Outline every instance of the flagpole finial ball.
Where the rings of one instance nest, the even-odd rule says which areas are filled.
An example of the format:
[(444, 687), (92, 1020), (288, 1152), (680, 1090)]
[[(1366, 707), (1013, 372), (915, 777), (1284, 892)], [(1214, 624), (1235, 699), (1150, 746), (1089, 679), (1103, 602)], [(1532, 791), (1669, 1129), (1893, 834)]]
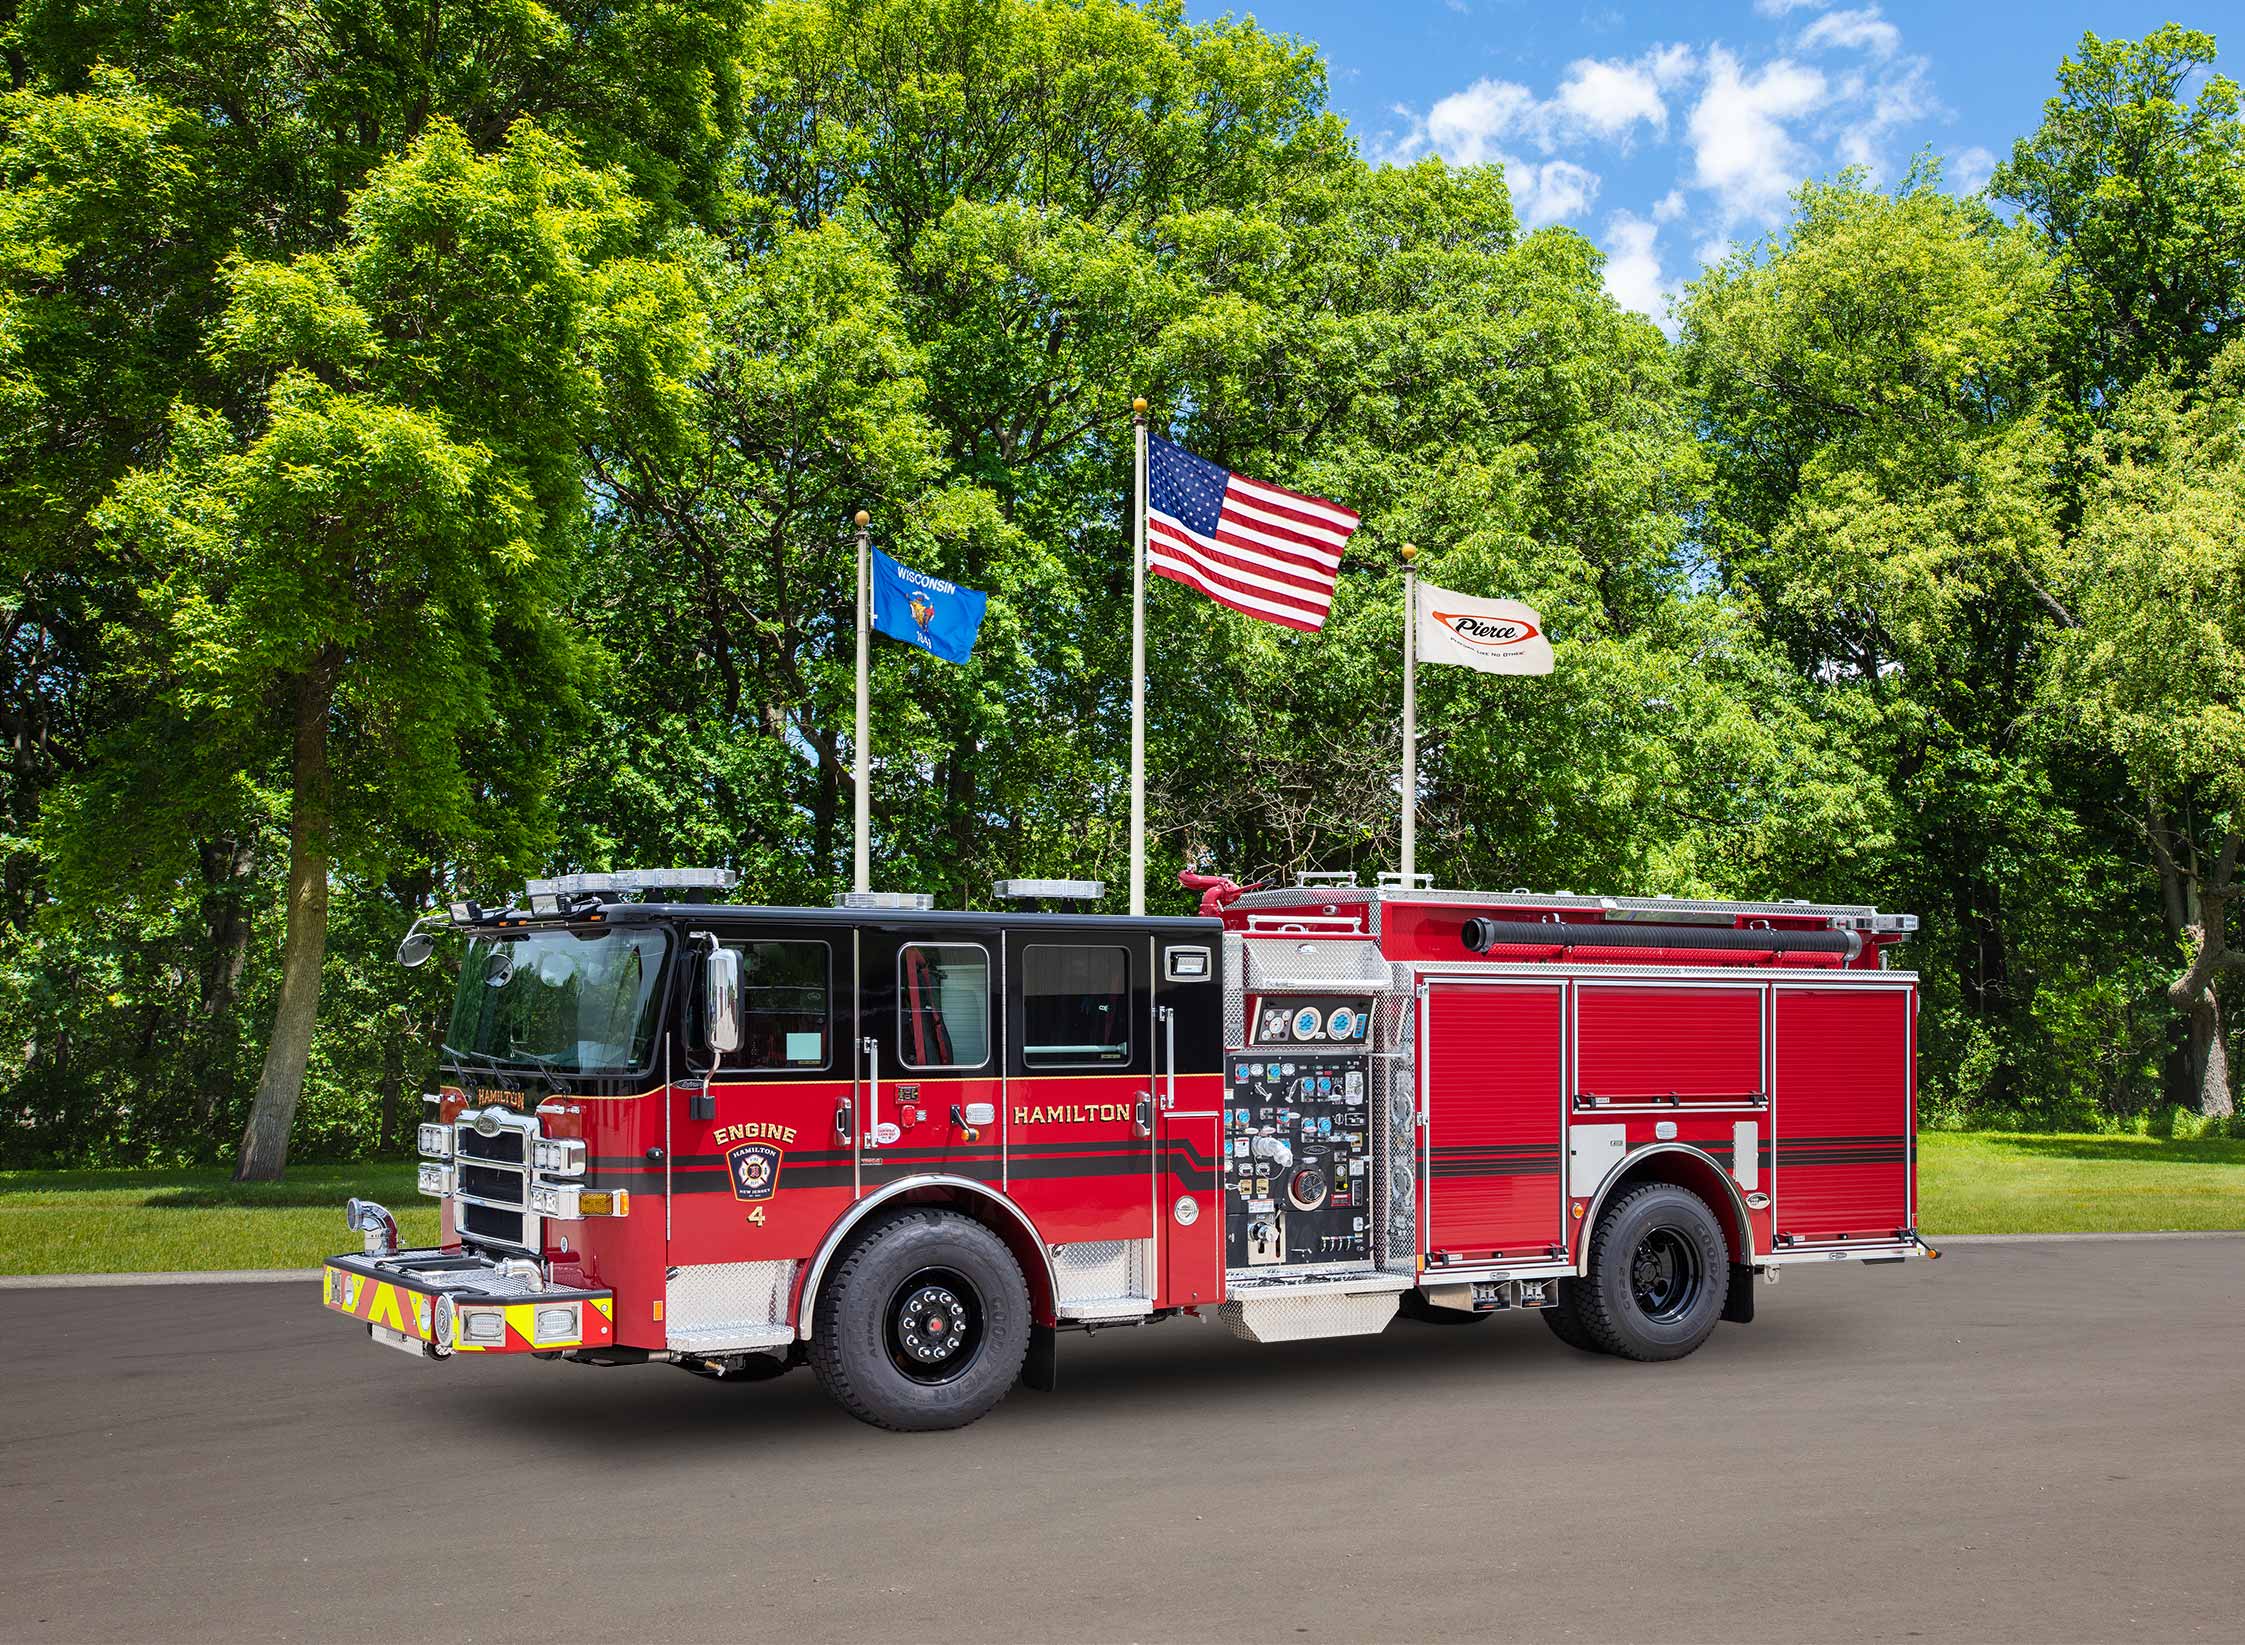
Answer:
[(1132, 407), (1134, 414), (1142, 416), (1148, 411), (1148, 401), (1142, 397), (1135, 397), (1132, 402)]
[(1406, 542), (1399, 548), (1399, 555), (1407, 567), (1414, 561), (1418, 551), (1415, 545)]
[(870, 516), (867, 511), (858, 510), (853, 518), (856, 526), (862, 529), (869, 524)]

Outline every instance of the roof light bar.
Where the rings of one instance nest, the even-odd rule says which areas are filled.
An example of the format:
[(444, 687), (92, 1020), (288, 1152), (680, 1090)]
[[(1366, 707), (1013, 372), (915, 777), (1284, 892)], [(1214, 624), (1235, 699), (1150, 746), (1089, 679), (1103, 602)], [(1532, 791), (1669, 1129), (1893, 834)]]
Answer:
[(655, 891), (732, 891), (738, 884), (738, 874), (727, 868), (684, 868), (680, 869), (644, 869), (612, 872), (580, 873), (529, 880), (525, 890), (533, 897), (560, 897), (581, 894), (624, 894)]
[(1105, 882), (1094, 879), (1040, 878), (1009, 878), (993, 881), (993, 896), (999, 900), (1062, 900), (1097, 901), (1105, 895)]
[(931, 893), (853, 891), (836, 895), (832, 906), (844, 909), (923, 911), (933, 910), (934, 898)]

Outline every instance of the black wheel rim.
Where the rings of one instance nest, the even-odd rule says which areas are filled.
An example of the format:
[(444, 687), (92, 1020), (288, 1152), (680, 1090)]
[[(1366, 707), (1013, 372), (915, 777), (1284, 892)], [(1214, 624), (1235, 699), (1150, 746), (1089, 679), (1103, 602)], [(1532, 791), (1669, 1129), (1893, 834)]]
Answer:
[(1631, 1292), (1635, 1304), (1648, 1320), (1657, 1324), (1674, 1324), (1690, 1314), (1706, 1286), (1705, 1265), (1697, 1243), (1681, 1230), (1658, 1226), (1645, 1235), (1633, 1253), (1630, 1269)]
[(981, 1294), (969, 1278), (948, 1268), (927, 1268), (910, 1275), (894, 1292), (886, 1315), (887, 1348), (893, 1364), (911, 1381), (932, 1385), (950, 1382), (963, 1375), (979, 1355), (985, 1331)]

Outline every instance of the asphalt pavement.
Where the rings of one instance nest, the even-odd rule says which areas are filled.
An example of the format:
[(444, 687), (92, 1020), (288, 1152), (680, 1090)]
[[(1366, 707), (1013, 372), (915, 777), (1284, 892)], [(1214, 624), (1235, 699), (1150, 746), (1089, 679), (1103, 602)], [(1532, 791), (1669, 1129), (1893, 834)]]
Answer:
[(425, 1364), (383, 1349), (316, 1305), (314, 1283), (0, 1291), (0, 1638), (11, 1640), (519, 1639), (1020, 1640), (2235, 1640), (2245, 1611), (2245, 1239), (1975, 1246), (1902, 1267), (1796, 1269), (1691, 1360), (1650, 1367), (1575, 1354), (1529, 1318), (1453, 1328), (1396, 1323), (1382, 1337), (1259, 1347), (1191, 1319), (1064, 1340), (1058, 1393), (1017, 1392), (983, 1423), (956, 1433), (899, 1437), (860, 1426), (825, 1403), (807, 1371), (759, 1385), (715, 1385), (663, 1367), (604, 1369), (534, 1362)]

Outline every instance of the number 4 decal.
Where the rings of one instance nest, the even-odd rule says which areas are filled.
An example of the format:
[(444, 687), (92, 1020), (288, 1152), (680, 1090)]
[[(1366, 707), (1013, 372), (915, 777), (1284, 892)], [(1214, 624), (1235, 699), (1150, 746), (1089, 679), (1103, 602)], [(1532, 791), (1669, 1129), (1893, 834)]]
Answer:
[(748, 1214), (747, 1220), (751, 1225), (762, 1226), (766, 1223), (765, 1209), (760, 1204)]

